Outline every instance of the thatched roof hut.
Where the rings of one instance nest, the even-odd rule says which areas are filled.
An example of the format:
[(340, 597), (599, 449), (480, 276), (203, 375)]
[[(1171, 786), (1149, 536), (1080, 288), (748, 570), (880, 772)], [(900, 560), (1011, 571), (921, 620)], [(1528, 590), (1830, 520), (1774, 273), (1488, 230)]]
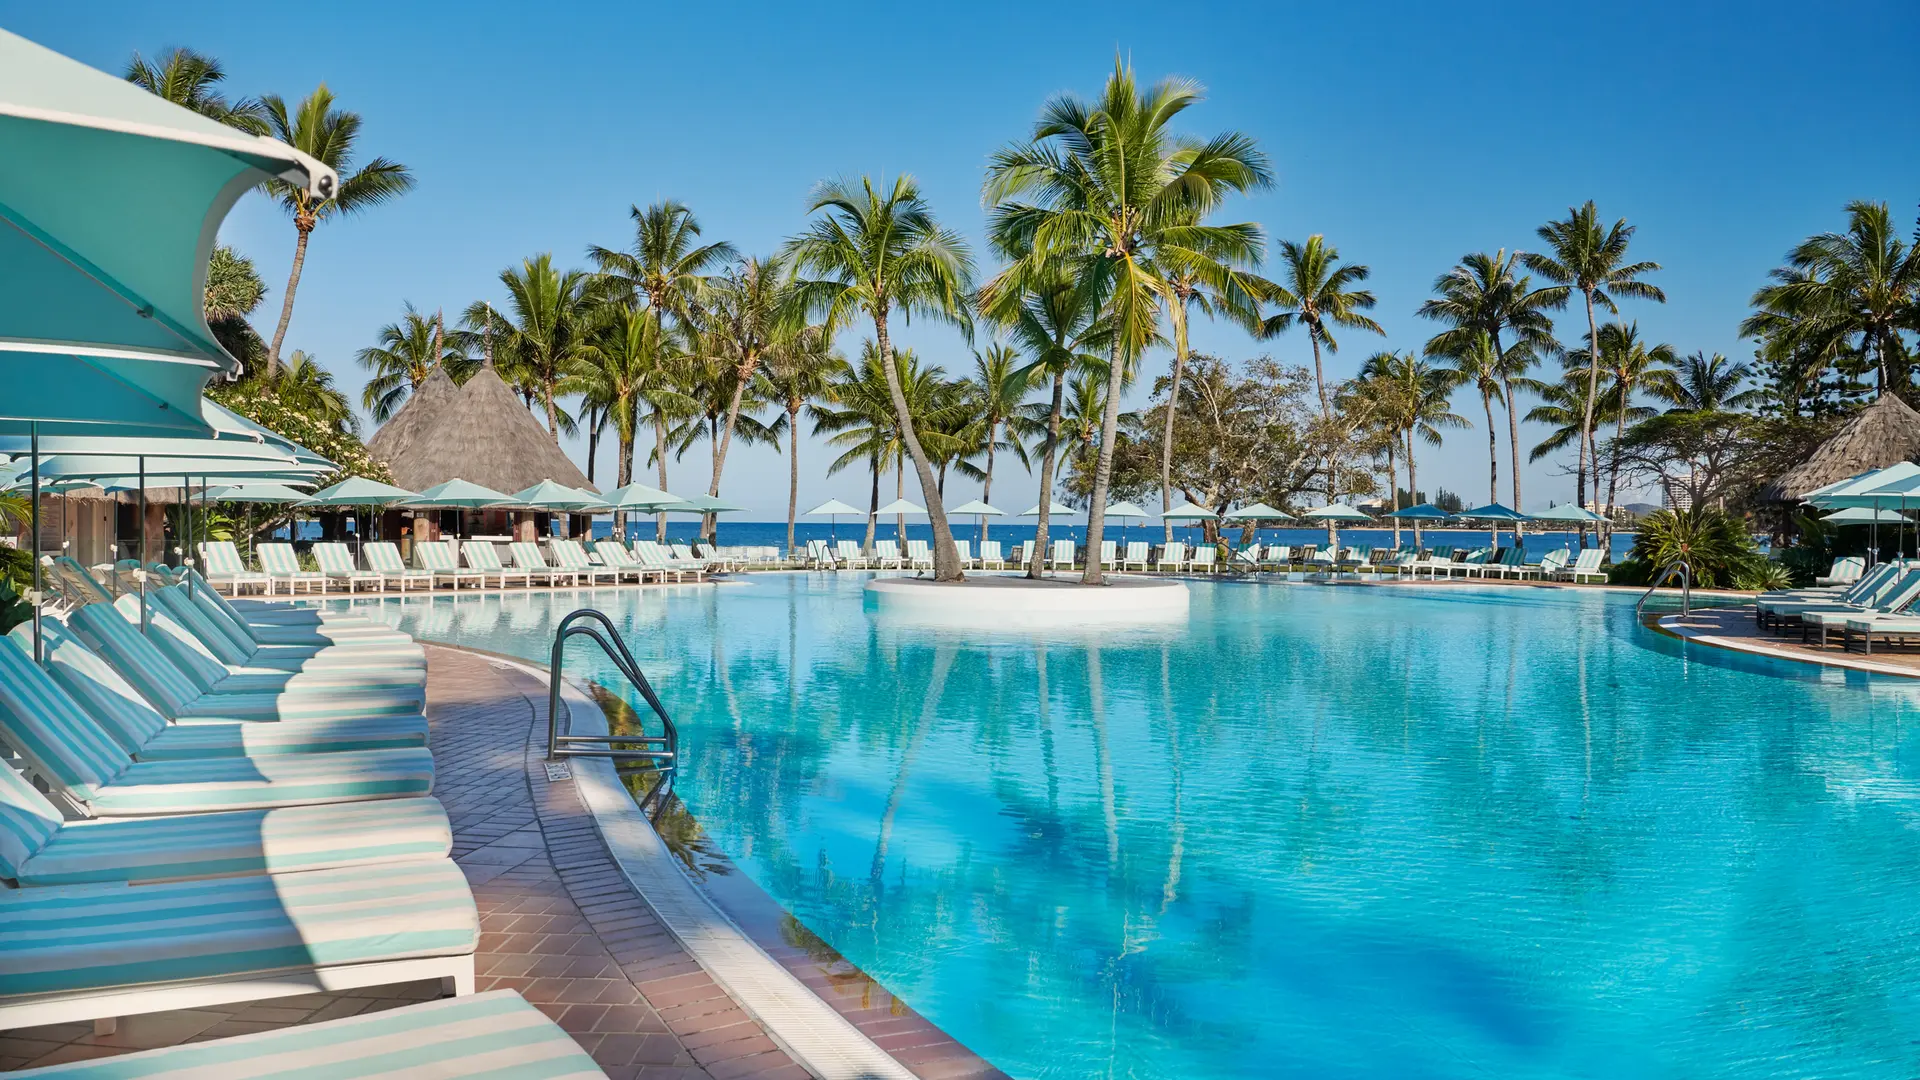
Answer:
[(434, 373), (399, 411), (368, 440), (369, 454), (387, 464), (397, 485), (415, 491), (458, 477), (503, 492), (515, 492), (549, 478), (565, 486), (595, 490), (523, 403), (488, 364), (459, 387), (441, 370)]
[(1803, 462), (1761, 489), (1762, 500), (1795, 503), (1806, 493), (1870, 469), (1883, 468), (1901, 461), (1920, 460), (1920, 414), (1889, 392), (1851, 417)]

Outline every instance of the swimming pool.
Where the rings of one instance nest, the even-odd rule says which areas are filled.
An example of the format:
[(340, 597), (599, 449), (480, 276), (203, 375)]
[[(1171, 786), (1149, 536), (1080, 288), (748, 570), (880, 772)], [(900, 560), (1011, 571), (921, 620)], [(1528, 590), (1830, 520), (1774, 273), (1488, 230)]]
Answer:
[(1912, 733), (1920, 685), (1727, 654), (1670, 641), (1636, 626), (1628, 595), (1450, 586), (1377, 589), (1196, 583), (1186, 625), (1099, 635), (960, 635), (890, 625), (862, 604), (863, 575), (776, 574), (722, 586), (386, 601), (389, 617), (420, 636), (545, 660), (553, 622), (589, 601), (619, 623), (681, 726), (688, 762), (678, 788), (715, 842), (814, 932), (978, 1052), (1017, 1077), (1912, 1076), (1920, 1066), (1920, 751)]

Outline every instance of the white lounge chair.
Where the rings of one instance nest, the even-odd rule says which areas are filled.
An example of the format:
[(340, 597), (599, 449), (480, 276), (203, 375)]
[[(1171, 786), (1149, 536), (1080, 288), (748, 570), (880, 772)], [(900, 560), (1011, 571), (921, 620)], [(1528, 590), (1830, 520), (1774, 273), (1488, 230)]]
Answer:
[(986, 540), (981, 542), (981, 552), (979, 562), (981, 569), (1004, 569), (1006, 564), (1002, 554), (1001, 544), (997, 541)]
[(1580, 551), (1572, 565), (1556, 571), (1553, 576), (1557, 580), (1567, 580), (1577, 583), (1585, 579), (1597, 579), (1604, 584), (1608, 579), (1608, 575), (1601, 565), (1604, 552), (1597, 548), (1588, 548)]
[(934, 564), (933, 557), (927, 542), (919, 540), (907, 540), (906, 545), (906, 560), (908, 568), (932, 570)]
[(217, 584), (226, 584), (230, 591), (237, 592), (240, 587), (256, 587), (269, 590), (272, 582), (267, 574), (247, 569), (233, 541), (208, 540), (199, 545), (202, 558), (207, 571), (205, 575), (210, 582)]
[(1290, 546), (1268, 544), (1265, 548), (1260, 563), (1262, 569), (1271, 570), (1286, 571), (1290, 569), (1293, 556), (1293, 550)]
[(471, 570), (481, 573), (483, 586), (491, 577), (503, 590), (511, 580), (517, 579), (525, 586), (531, 587), (535, 576), (531, 572), (517, 568), (506, 567), (499, 560), (497, 551), (491, 542), (469, 540), (461, 544), (461, 555)]
[(553, 585), (565, 580), (569, 585), (578, 586), (580, 575), (577, 571), (555, 567), (548, 564), (537, 543), (530, 541), (516, 541), (508, 544), (509, 556), (515, 568), (528, 574), (532, 581)]
[(837, 556), (839, 564), (842, 568), (849, 569), (864, 568), (869, 565), (867, 558), (861, 550), (860, 545), (852, 540), (838, 540), (837, 545)]
[(1054, 570), (1065, 569), (1071, 569), (1075, 566), (1076, 552), (1076, 546), (1073, 540), (1056, 540), (1051, 543), (1051, 550), (1049, 562), (1049, 568)]
[(1846, 586), (1858, 581), (1866, 572), (1865, 561), (1863, 557), (1843, 557), (1834, 560), (1827, 574), (1815, 578), (1815, 586)]
[(323, 573), (334, 583), (346, 585), (350, 592), (356, 592), (361, 585), (368, 585), (377, 589), (384, 587), (384, 577), (377, 572), (358, 569), (354, 564), (353, 557), (345, 544), (336, 542), (320, 542), (313, 545), (311, 549)]
[(1102, 569), (1120, 569), (1117, 542), (1103, 540), (1100, 547), (1100, 561)]
[(621, 570), (603, 563), (593, 563), (577, 539), (551, 539), (549, 545), (559, 569), (573, 572), (577, 577), (585, 577), (590, 585), (605, 581), (617, 584), (621, 575)]
[(486, 574), (477, 570), (463, 570), (456, 566), (454, 548), (448, 541), (425, 541), (414, 544), (415, 557), (423, 569), (430, 574), (435, 585), (446, 583), (456, 592), (464, 581), (484, 588)]
[(256, 546), (258, 560), (267, 579), (267, 592), (271, 596), (275, 582), (284, 583), (289, 595), (294, 594), (302, 586), (310, 593), (316, 590), (324, 591), (329, 579), (325, 573), (315, 570), (305, 570), (300, 567), (296, 553), (289, 543), (263, 543)]
[(396, 546), (391, 542), (367, 542), (362, 551), (370, 570), (381, 576), (381, 586), (383, 590), (391, 584), (397, 584), (403, 593), (416, 586), (431, 589), (435, 580), (434, 572), (427, 570), (411, 569), (407, 567)]
[(1018, 565), (1023, 570), (1033, 565), (1035, 545), (1035, 540), (1027, 540), (1020, 543)]
[(964, 569), (977, 569), (978, 563), (972, 553), (971, 542), (963, 540), (956, 540), (955, 546), (960, 565)]
[(622, 576), (630, 576), (635, 582), (644, 583), (648, 575), (652, 574), (664, 582), (664, 575), (659, 571), (648, 568), (636, 561), (628, 548), (618, 540), (602, 539), (594, 542), (593, 551), (605, 566), (612, 569)]
[(1132, 541), (1127, 544), (1124, 557), (1120, 564), (1120, 569), (1124, 570), (1137, 567), (1142, 572), (1149, 570), (1149, 546), (1148, 542)]
[(643, 565), (673, 573), (677, 582), (691, 575), (696, 581), (703, 578), (708, 568), (705, 562), (689, 555), (684, 557), (675, 553), (679, 548), (671, 549), (656, 542), (642, 540), (635, 543), (634, 550)]
[(1191, 557), (1191, 568), (1194, 572), (1211, 574), (1215, 571), (1217, 551), (1214, 545), (1206, 544), (1200, 544), (1193, 550)]
[(878, 569), (904, 569), (904, 560), (895, 541), (889, 540), (875, 540), (872, 564)]
[(1178, 572), (1186, 570), (1189, 564), (1186, 546), (1183, 542), (1174, 541), (1164, 544), (1155, 566), (1157, 570), (1171, 570)]

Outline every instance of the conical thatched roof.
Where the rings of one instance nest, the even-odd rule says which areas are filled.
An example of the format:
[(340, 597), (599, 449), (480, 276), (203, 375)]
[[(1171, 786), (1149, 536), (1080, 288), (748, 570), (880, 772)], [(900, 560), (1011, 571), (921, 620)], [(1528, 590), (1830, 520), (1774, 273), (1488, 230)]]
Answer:
[(1889, 392), (1850, 418), (1804, 462), (1785, 473), (1761, 490), (1761, 498), (1772, 501), (1796, 502), (1806, 493), (1870, 469), (1883, 468), (1900, 461), (1920, 460), (1920, 414)]
[(595, 490), (521, 401), (488, 365), (457, 387), (443, 371), (437, 371), (387, 424), (383, 425), (367, 444), (372, 457), (387, 463), (397, 485), (415, 491), (458, 477), (500, 491), (516, 491), (550, 479), (567, 486)]

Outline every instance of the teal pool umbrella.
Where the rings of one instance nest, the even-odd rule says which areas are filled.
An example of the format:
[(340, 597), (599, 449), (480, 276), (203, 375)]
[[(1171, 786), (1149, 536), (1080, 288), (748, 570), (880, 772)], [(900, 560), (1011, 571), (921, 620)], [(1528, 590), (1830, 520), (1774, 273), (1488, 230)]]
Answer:
[(1301, 518), (1331, 522), (1348, 521), (1366, 521), (1371, 519), (1366, 513), (1348, 505), (1336, 503), (1306, 511)]
[[(1492, 522), (1491, 536), (1493, 547), (1499, 548), (1499, 523), (1517, 523), (1530, 520), (1530, 516), (1495, 502), (1484, 506), (1460, 512), (1457, 516), (1464, 519)], [(1517, 539), (1518, 531), (1516, 526), (1515, 533)]]
[(363, 548), (365, 539), (359, 524), (358, 508), (365, 506), (385, 506), (417, 499), (417, 493), (363, 477), (350, 477), (316, 493), (297, 505), (304, 508), (333, 507), (347, 508), (353, 512), (356, 526), (355, 533), (356, 540)]
[(662, 506), (673, 505), (685, 500), (667, 491), (636, 483), (614, 489), (601, 497), (601, 501), (611, 509), (650, 512)]
[(1562, 504), (1530, 515), (1533, 520), (1539, 522), (1556, 522), (1588, 524), (1604, 521), (1601, 516), (1575, 504)]
[(1132, 520), (1143, 520), (1150, 516), (1148, 512), (1132, 502), (1123, 500), (1107, 506), (1105, 510), (1105, 517), (1121, 521), (1122, 528), (1120, 540), (1123, 544), (1128, 538), (1128, 528)]
[(516, 501), (512, 497), (485, 486), (458, 478), (454, 478), (424, 489), (410, 502), (410, 506), (424, 508), (477, 509), (512, 504)]
[(1445, 520), (1454, 516), (1448, 512), (1428, 503), (1423, 503), (1390, 513), (1384, 516), (1392, 519), (1424, 521), (1433, 520)]
[(220, 224), (236, 200), (268, 178), (280, 178), (330, 197), (339, 183), (332, 169), (278, 141), (247, 135), (10, 33), (0, 35), (0, 229), (0, 387), (0, 433), (91, 431), (116, 434), (207, 434), (198, 403), (207, 377), (238, 370), (207, 328), (202, 303), (207, 258)]
[(855, 515), (862, 514), (860, 510), (837, 499), (829, 499), (828, 501), (806, 512), (806, 516), (830, 516), (830, 542), (837, 546), (837, 516), (842, 514)]
[(522, 507), (546, 510), (573, 511), (601, 505), (599, 497), (558, 483), (548, 479), (508, 496), (512, 502)]
[(1265, 520), (1291, 520), (1292, 516), (1263, 502), (1256, 503), (1231, 510), (1220, 516), (1222, 521), (1253, 522)]
[(902, 498), (877, 509), (874, 517), (889, 516), (896, 516), (896, 541), (904, 545), (903, 529), (904, 517), (910, 515), (924, 515), (928, 512), (924, 508)]
[(1874, 524), (1881, 523), (1905, 525), (1910, 519), (1898, 512), (1891, 510), (1877, 510), (1861, 507), (1851, 507), (1838, 510), (1821, 516), (1819, 520), (1837, 525)]
[(206, 492), (206, 498), (211, 501), (274, 504), (301, 502), (309, 498), (309, 494), (279, 483), (258, 483), (211, 487)]
[[(701, 494), (684, 498), (679, 503), (661, 508), (668, 512), (689, 512), (704, 515), (743, 511), (743, 507), (727, 503), (717, 497)], [(715, 527), (715, 539), (717, 542), (717, 517)]]
[[(1078, 511), (1057, 501), (1051, 501), (1049, 505), (1048, 512), (1050, 517), (1057, 515), (1072, 515)], [(1038, 517), (1040, 510), (1038, 504), (1025, 511), (1019, 516)]]
[(1197, 521), (1212, 520), (1216, 518), (1217, 514), (1188, 502), (1184, 502), (1167, 510), (1160, 515), (1163, 520), (1174, 521)]

